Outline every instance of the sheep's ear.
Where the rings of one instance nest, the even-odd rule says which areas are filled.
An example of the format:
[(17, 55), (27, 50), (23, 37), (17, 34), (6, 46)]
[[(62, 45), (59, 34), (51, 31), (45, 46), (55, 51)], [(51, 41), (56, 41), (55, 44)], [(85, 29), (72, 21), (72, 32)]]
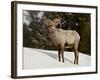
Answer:
[(46, 20), (48, 18), (45, 16), (43, 16), (43, 20)]

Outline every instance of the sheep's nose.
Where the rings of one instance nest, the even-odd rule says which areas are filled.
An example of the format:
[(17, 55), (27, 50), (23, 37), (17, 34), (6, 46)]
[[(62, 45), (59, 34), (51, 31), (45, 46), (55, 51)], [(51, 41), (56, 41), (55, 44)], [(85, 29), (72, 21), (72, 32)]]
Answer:
[(50, 29), (53, 31), (54, 31), (54, 28)]
[(51, 30), (53, 31), (55, 29), (52, 28)]

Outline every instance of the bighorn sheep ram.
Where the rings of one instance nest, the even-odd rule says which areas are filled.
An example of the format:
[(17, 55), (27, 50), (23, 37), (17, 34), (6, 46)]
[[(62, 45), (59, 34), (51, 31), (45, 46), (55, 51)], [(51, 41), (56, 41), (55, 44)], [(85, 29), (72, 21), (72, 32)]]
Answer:
[(50, 36), (53, 42), (57, 48), (58, 50), (59, 61), (61, 61), (61, 56), (62, 58), (62, 62), (64, 62), (64, 49), (67, 48), (72, 48), (72, 49), (74, 52), (75, 57), (74, 62), (74, 64), (78, 64), (79, 53), (78, 52), (78, 46), (80, 41), (80, 37), (78, 33), (74, 30), (64, 30), (60, 28), (57, 28), (57, 26), (61, 27), (61, 23), (60, 19), (57, 18), (53, 20), (51, 20), (47, 18), (45, 18), (44, 22), (50, 34)]

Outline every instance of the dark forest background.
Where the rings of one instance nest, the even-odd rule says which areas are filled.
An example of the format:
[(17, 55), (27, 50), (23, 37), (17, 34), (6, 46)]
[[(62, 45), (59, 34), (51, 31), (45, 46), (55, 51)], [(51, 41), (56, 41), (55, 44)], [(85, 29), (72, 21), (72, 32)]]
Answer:
[[(85, 13), (78, 13), (56, 12), (40, 11), (39, 11), (23, 10), (23, 46), (26, 47), (35, 48), (44, 49), (51, 50), (55, 50), (55, 48), (52, 41), (49, 36), (48, 31), (45, 26), (44, 23), (44, 19), (42, 18), (46, 17), (52, 20), (55, 18), (61, 18), (62, 29), (69, 30), (76, 30), (79, 34), (81, 38), (80, 41), (79, 48), (79, 52), (81, 52), (85, 54), (91, 55), (91, 29), (90, 16), (92, 15)], [(68, 50), (70, 50), (69, 48)]]

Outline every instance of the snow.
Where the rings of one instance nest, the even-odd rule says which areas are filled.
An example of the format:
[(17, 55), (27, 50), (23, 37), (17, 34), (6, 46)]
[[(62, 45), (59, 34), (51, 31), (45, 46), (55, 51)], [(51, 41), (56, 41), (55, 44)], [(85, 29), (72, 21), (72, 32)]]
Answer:
[(78, 67), (91, 66), (91, 56), (81, 53), (79, 53), (79, 62), (78, 66), (77, 64), (73, 64), (74, 60), (74, 54), (75, 53), (66, 51), (64, 52), (65, 62), (63, 63), (58, 61), (58, 51), (44, 50), (40, 49), (28, 48), (24, 47), (23, 52), (23, 69), (36, 69), (51, 68), (58, 68), (73, 67)]

